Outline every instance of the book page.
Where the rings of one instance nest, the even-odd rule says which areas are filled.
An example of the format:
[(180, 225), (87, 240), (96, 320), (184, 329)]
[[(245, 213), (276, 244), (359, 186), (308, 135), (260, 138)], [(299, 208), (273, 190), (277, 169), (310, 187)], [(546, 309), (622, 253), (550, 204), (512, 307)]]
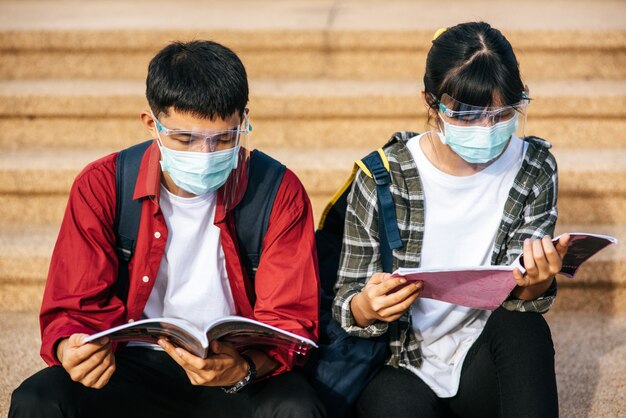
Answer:
[[(575, 275), (579, 267), (590, 258), (602, 250), (610, 245), (618, 242), (616, 238), (604, 235), (577, 233), (570, 233), (570, 244), (567, 252), (563, 259), (563, 264), (560, 274), (564, 275), (571, 278), (575, 277)], [(558, 242), (559, 236), (553, 242)]]
[(476, 309), (489, 310), (494, 310), (505, 300), (516, 285), (513, 275), (513, 267), (507, 266), (485, 266), (483, 267), (462, 267), (455, 269), (444, 270), (426, 269), (410, 269), (402, 268), (397, 270), (394, 274), (403, 276), (409, 281), (422, 281), (424, 285), (421, 297), (433, 299)]
[[(570, 235), (570, 242), (567, 251), (562, 261), (562, 270), (558, 273), (573, 279), (581, 265), (603, 249), (613, 244), (617, 244), (618, 240), (611, 236), (588, 233), (573, 232), (568, 234)], [(524, 265), (523, 255), (520, 255), (516, 261), (522, 266)], [(551, 240), (556, 245), (563, 234)]]
[(105, 336), (108, 336), (112, 341), (121, 342), (141, 342), (157, 344), (159, 338), (166, 338), (173, 344), (182, 348), (199, 357), (205, 357), (207, 353), (208, 342), (205, 335), (198, 330), (190, 323), (184, 320), (173, 318), (156, 318), (152, 319), (147, 319), (125, 324), (91, 335), (84, 340), (85, 343), (93, 341)]
[(218, 319), (212, 323), (207, 333), (208, 340), (219, 339), (229, 342), (239, 349), (244, 348), (266, 348), (270, 347), (279, 349), (288, 353), (294, 353), (298, 355), (306, 355), (310, 349), (318, 346), (311, 340), (293, 333), (247, 318), (232, 316)]
[[(424, 289), (421, 297), (429, 298), (472, 308), (490, 310), (496, 309), (505, 300), (516, 285), (512, 272), (514, 268), (518, 268), (524, 273), (524, 264), (522, 254), (509, 266), (495, 266), (461, 267), (442, 269), (412, 269), (400, 268), (393, 274), (405, 276), (410, 281), (424, 281)], [(574, 277), (579, 267), (586, 261), (603, 249), (610, 245), (618, 242), (616, 238), (610, 236), (586, 233), (575, 233), (570, 233), (570, 244), (567, 252), (563, 259), (563, 264), (560, 274), (570, 277)], [(557, 243), (562, 235), (553, 239), (553, 243)]]

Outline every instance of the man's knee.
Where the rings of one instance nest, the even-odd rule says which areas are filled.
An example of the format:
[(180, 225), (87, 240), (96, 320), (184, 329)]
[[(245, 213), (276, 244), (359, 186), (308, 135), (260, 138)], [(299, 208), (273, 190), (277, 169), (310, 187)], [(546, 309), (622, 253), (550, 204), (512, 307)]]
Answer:
[(72, 400), (71, 389), (71, 380), (65, 371), (60, 367), (51, 367), (40, 371), (27, 379), (12, 393), (9, 418), (26, 417), (61, 417), (66, 416), (63, 411), (68, 412), (72, 409), (71, 400)]

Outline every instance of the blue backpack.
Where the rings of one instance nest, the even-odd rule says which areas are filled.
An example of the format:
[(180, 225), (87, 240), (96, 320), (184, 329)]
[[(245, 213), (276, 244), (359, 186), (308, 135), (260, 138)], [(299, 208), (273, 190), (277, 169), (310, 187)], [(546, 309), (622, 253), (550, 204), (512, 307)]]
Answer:
[(380, 246), (382, 266), (385, 272), (392, 272), (392, 250), (402, 248), (402, 243), (398, 229), (394, 202), (390, 190), (391, 178), (389, 172), (389, 166), (382, 148), (371, 153), (355, 163), (352, 173), (344, 185), (332, 198), (322, 215), (316, 234), (316, 241), (322, 292), (321, 299), (319, 348), (307, 365), (309, 380), (327, 406), (328, 417), (342, 417), (350, 414), (354, 404), (366, 386), (382, 367), (389, 356), (389, 339), (387, 334), (374, 338), (362, 338), (349, 336), (332, 316), (332, 303), (335, 295), (334, 288), (336, 282), (343, 237), (347, 198), (356, 174), (359, 168), (375, 181), (380, 230)]
[[(348, 192), (359, 167), (376, 182), (381, 242), (380, 246), (383, 270), (390, 273), (392, 269), (392, 249), (402, 248), (397, 224), (394, 202), (389, 188), (391, 181), (388, 162), (383, 150), (379, 148), (355, 164), (351, 176), (326, 207), (315, 235), (321, 284), (320, 328), (319, 349), (315, 351), (304, 370), (326, 407), (329, 417), (340, 417), (350, 414), (352, 406), (362, 391), (382, 367), (389, 356), (389, 341), (387, 335), (369, 339), (350, 337), (332, 317), (331, 309), (341, 250)], [(249, 278), (253, 281), (260, 259), (263, 240), (267, 229), (274, 200), (285, 171), (285, 166), (260, 151), (255, 149), (250, 158), (247, 189), (242, 200), (234, 210), (235, 225), (243, 264)], [(147, 141), (121, 151), (117, 156), (116, 181), (117, 195), (115, 225), (119, 266), (117, 296), (126, 301), (128, 289), (128, 263), (133, 256), (141, 215), (141, 200), (133, 200), (134, 189), (142, 158), (152, 141)]]

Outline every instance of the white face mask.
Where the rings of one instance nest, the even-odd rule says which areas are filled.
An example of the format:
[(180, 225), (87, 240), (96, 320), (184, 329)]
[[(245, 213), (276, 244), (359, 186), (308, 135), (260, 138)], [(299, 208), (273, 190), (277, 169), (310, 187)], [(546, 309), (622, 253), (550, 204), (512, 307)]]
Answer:
[(497, 123), (490, 127), (476, 126), (464, 126), (451, 124), (442, 119), (446, 133), (438, 132), (440, 138), (443, 144), (449, 145), (451, 149), (469, 163), (486, 163), (496, 158), (501, 155), (513, 133), (516, 131), (518, 123), (518, 114), (516, 113), (510, 120)]
[(230, 149), (206, 153), (202, 152), (178, 151), (169, 149), (162, 145), (159, 139), (159, 146), (162, 158), (160, 162), (163, 171), (168, 172), (173, 181), (177, 186), (186, 191), (195, 195), (202, 195), (218, 189), (225, 183), (232, 170), (236, 168), (238, 163), (239, 145)]

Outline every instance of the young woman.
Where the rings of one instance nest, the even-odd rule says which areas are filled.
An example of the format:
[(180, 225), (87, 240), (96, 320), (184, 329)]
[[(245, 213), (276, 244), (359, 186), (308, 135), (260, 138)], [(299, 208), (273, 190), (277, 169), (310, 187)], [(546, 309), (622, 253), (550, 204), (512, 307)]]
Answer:
[(425, 417), (458, 416), (549, 417), (558, 416), (553, 344), (549, 328), (541, 314), (551, 308), (556, 294), (555, 274), (559, 271), (570, 238), (565, 236), (554, 246), (551, 240), (557, 218), (557, 164), (549, 151), (550, 144), (538, 138), (522, 136), (529, 98), (511, 45), (499, 31), (484, 23), (465, 23), (437, 32), (427, 58), (423, 98), (426, 105), (429, 130), (422, 134), (399, 132), (385, 148), (392, 180), (391, 186), (403, 248), (393, 251), (393, 267), (445, 267), (494, 264), (507, 265), (523, 252), (527, 272), (514, 271), (517, 286), (501, 307), (491, 312), (420, 298), (423, 283), (411, 284), (399, 291), (389, 293), (406, 280), (382, 273), (374, 180), (359, 171), (349, 197), (334, 316), (349, 334), (367, 338), (389, 333), (391, 355), (387, 363), (367, 387), (356, 404), (356, 413), (364, 417)]

